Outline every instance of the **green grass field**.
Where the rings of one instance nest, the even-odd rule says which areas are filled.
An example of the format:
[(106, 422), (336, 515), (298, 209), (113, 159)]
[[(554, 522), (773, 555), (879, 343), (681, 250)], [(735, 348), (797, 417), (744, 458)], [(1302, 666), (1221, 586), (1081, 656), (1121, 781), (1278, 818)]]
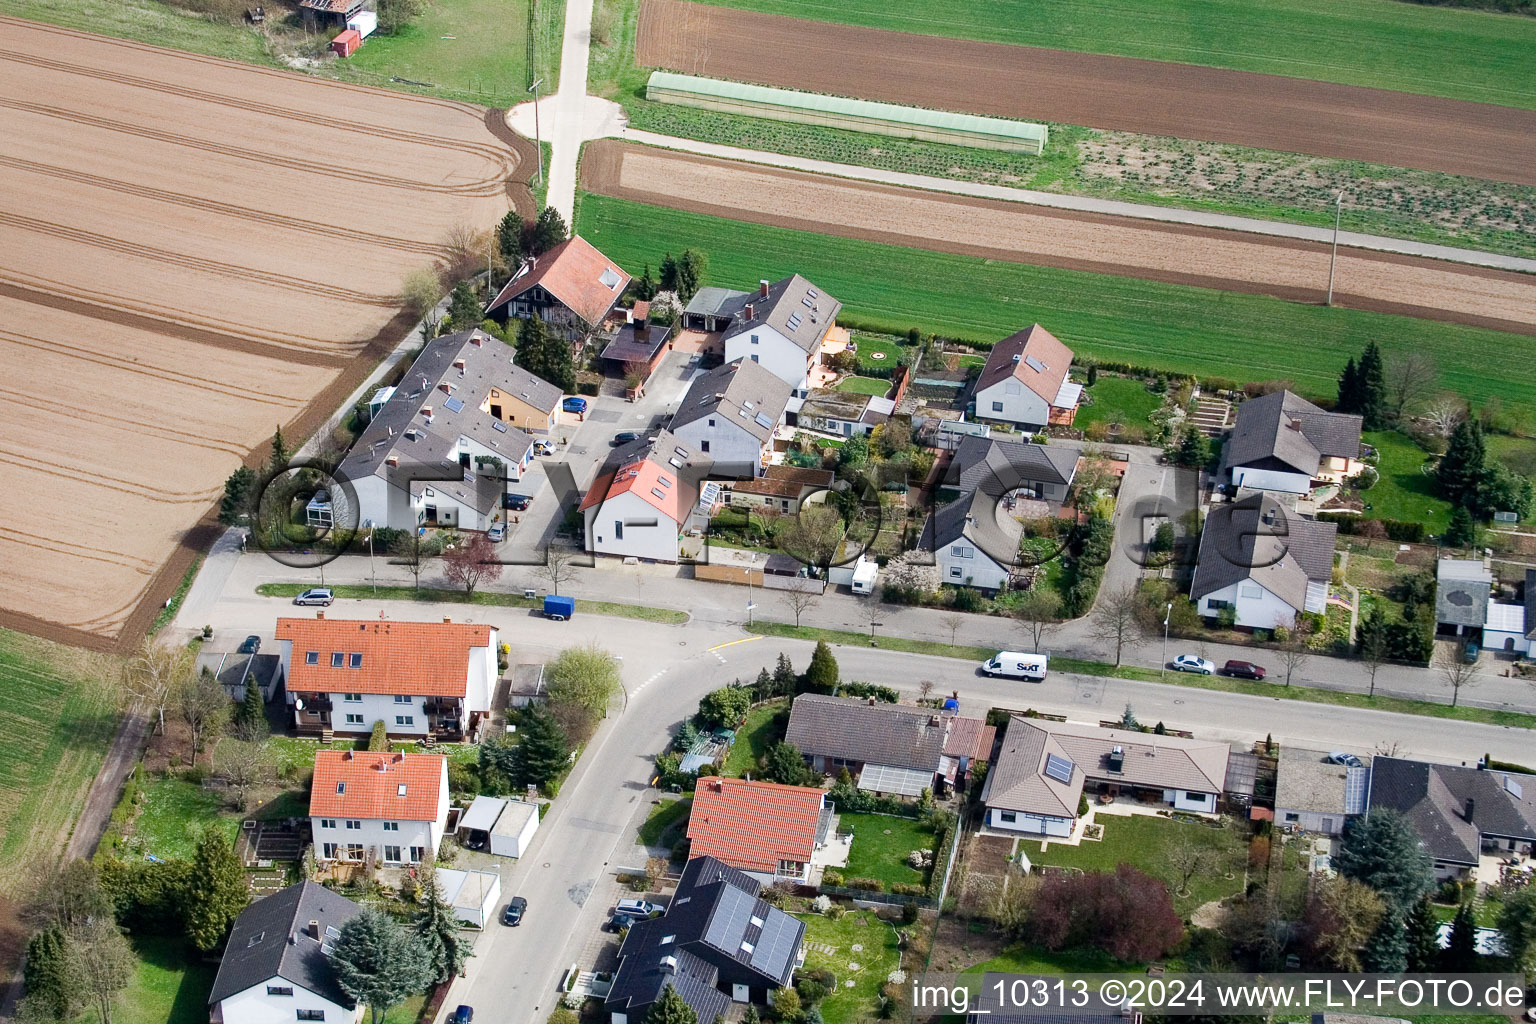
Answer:
[[(583, 193), (576, 218), (581, 234), (622, 265), (657, 264), (662, 253), (688, 247), (708, 253), (710, 284), (748, 288), (759, 279), (799, 272), (842, 301), (845, 318), (887, 333), (903, 334), (911, 327), (986, 346), (1037, 320), (1074, 349), (1079, 359), (1117, 360), (1161, 369), (1247, 381), (1287, 378), (1304, 395), (1333, 398), (1342, 364), (1375, 337), (1389, 350), (1419, 348), (1435, 353), (1444, 386), (1478, 402), (1497, 394), (1506, 404), (1529, 405), (1536, 390), (1536, 360), (1510, 359), (1511, 353), (1536, 351), (1536, 341), (1495, 331), (1352, 310), (1305, 305), (1264, 297), (940, 253), (752, 224)], [(1306, 338), (1306, 359), (1298, 358), (1298, 338)], [(1499, 376), (1484, 372), (1490, 364), (1507, 367)]]
[[(207, 1001), (217, 970), (217, 963), (207, 963), (181, 940), (164, 936), (136, 935), (129, 938), (138, 960), (128, 984), (114, 1002), (113, 1024), (204, 1024), (208, 1019)], [(94, 1024), (99, 1019), (93, 1011), (78, 1017), (79, 1024)]]
[(1026, 945), (1010, 947), (1000, 955), (966, 968), (965, 973), (997, 973), (1061, 974), (1120, 973), (1135, 965), (1128, 965), (1101, 951), (1088, 949), (1053, 951)]
[(0, 894), (10, 893), (34, 871), (60, 855), (85, 797), (115, 733), (118, 718), (113, 693), (91, 674), (90, 660), (82, 652), (0, 629), (0, 770)]
[(910, 851), (931, 848), (935, 837), (932, 828), (915, 819), (888, 815), (844, 813), (840, 815), (840, 828), (852, 828), (854, 835), (846, 868), (841, 869), (845, 878), (872, 878), (890, 884), (922, 884), (927, 881), (924, 871), (911, 867), (905, 860)]
[[(830, 969), (838, 985), (817, 1005), (826, 1024), (852, 1024), (877, 1018), (879, 994), (890, 973), (902, 964), (902, 955), (894, 926), (878, 919), (872, 910), (854, 909), (837, 921), (815, 914), (795, 914), (806, 924), (805, 943), (805, 969)], [(909, 963), (904, 965), (910, 973), (915, 967)]]
[(917, 0), (848, 0), (834, 5), (821, 0), (711, 0), (722, 5), (782, 15), (907, 32), (1177, 62), (1372, 87), (1530, 109), (1536, 107), (1536, 77), (1531, 74), (1530, 54), (1536, 49), (1536, 19), (1384, 0), (1271, 0), (1259, 6), (1244, 0), (961, 0), (937, 6)]
[(1080, 406), (1073, 425), (1084, 430), (1096, 423), (1146, 426), (1150, 421), (1150, 416), (1161, 406), (1164, 396), (1149, 391), (1144, 381), (1101, 375), (1093, 388), (1084, 388), (1084, 398), (1091, 396), (1093, 404)]
[(835, 386), (835, 390), (851, 392), (879, 397), (884, 397), (890, 389), (890, 382), (884, 379), (859, 376), (850, 376), (842, 380)]
[(860, 368), (876, 368), (891, 369), (899, 364), (905, 346), (893, 339), (876, 336), (860, 332), (853, 332), (852, 340), (857, 346), (857, 355)]
[(1380, 476), (1376, 485), (1361, 494), (1362, 500), (1368, 504), (1365, 514), (1369, 517), (1423, 522), (1430, 533), (1438, 534), (1448, 526), (1451, 504), (1434, 495), (1434, 479), (1423, 471), (1427, 454), (1404, 435), (1395, 431), (1377, 431), (1361, 435), (1364, 442), (1376, 447), (1379, 453), (1378, 469)]
[(143, 802), (128, 845), (135, 854), (148, 854), (164, 859), (173, 858), (192, 859), (200, 836), (205, 828), (216, 825), (225, 829), (226, 837), (233, 842), (239, 829), (239, 818), (227, 811), (222, 793), (209, 790), (175, 776), (147, 780), (143, 787)]

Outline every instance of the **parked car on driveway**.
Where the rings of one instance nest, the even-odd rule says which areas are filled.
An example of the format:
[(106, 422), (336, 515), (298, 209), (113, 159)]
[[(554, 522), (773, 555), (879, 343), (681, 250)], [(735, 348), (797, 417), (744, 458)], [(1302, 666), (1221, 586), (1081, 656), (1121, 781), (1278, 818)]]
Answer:
[(641, 919), (630, 916), (618, 914), (613, 914), (601, 927), (601, 931), (616, 933), (631, 926)]
[(1471, 641), (1467, 641), (1463, 646), (1463, 657), (1466, 663), (1474, 663), (1478, 660), (1480, 652), (1480, 646), (1477, 642)]
[(1336, 751), (1329, 754), (1329, 760), (1336, 764), (1343, 765), (1349, 767), (1359, 768), (1364, 766), (1362, 759), (1352, 753)]
[(318, 588), (311, 588), (302, 592), (294, 598), (294, 605), (307, 605), (330, 606), (334, 600), (332, 590), (326, 586)]
[(1210, 660), (1194, 654), (1180, 654), (1173, 661), (1171, 667), (1178, 671), (1209, 675), (1213, 675), (1216, 670), (1215, 664)]
[(574, 396), (564, 398), (561, 404), (562, 409), (567, 412), (580, 413), (584, 413), (588, 407), (588, 403), (585, 398)]
[(547, 456), (556, 454), (555, 444), (549, 441), (540, 439), (533, 442), (533, 451), (536, 456)]
[(616, 447), (641, 440), (643, 436), (640, 432), (634, 431), (622, 431), (615, 434), (610, 446)]
[(530, 496), (512, 493), (506, 493), (503, 497), (503, 509), (511, 511), (526, 511), (531, 504), (532, 499)]
[(500, 523), (495, 523), (486, 532), (487, 539), (493, 543), (499, 543), (505, 538), (506, 532), (505, 526)]
[(652, 915), (664, 912), (665, 908), (659, 904), (637, 899), (625, 899), (617, 902), (615, 909), (615, 915), (644, 919)]
[(1267, 671), (1262, 667), (1251, 662), (1236, 660), (1228, 660), (1222, 668), (1221, 673), (1228, 676), (1256, 680), (1264, 680)]
[(503, 925), (514, 926), (519, 925), (527, 908), (527, 900), (520, 896), (514, 896), (504, 909), (501, 917)]
[(248, 635), (237, 649), (237, 653), (246, 654), (254, 654), (258, 653), (261, 645), (261, 638), (257, 635)]

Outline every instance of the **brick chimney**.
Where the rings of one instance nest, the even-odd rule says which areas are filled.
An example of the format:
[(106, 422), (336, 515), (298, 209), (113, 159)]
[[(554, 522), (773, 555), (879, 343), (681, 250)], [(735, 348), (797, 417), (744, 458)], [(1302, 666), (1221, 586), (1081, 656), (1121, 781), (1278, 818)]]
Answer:
[(769, 296), (770, 282), (766, 279), (760, 279), (760, 295), (765, 298)]
[(748, 301), (743, 308), (743, 319), (750, 322), (754, 317), (754, 305)]
[(316, 612), (316, 618), (322, 620), (325, 618), (325, 612), (322, 610)]
[(320, 924), (317, 919), (308, 921), (308, 933), (310, 937), (318, 941), (321, 937)]

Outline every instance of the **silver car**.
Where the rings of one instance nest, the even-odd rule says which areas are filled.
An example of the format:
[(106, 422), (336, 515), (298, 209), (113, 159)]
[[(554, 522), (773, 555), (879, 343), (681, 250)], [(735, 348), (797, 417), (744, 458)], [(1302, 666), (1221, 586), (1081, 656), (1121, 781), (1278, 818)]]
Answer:
[(295, 597), (293, 603), (297, 605), (306, 606), (316, 605), (321, 606), (330, 606), (334, 599), (331, 588), (325, 587), (307, 589)]

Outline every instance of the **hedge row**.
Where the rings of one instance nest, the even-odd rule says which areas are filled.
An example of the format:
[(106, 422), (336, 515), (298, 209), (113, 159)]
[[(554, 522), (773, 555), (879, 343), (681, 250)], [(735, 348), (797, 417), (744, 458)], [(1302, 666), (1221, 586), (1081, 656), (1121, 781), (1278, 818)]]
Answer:
[(1400, 543), (1422, 543), (1427, 533), (1424, 523), (1386, 519), (1369, 519), (1356, 515), (1332, 512), (1320, 512), (1317, 516), (1317, 520), (1335, 523), (1340, 534), (1351, 535), (1361, 533), (1370, 528), (1364, 525), (1373, 522), (1380, 523), (1385, 531), (1387, 538)]

